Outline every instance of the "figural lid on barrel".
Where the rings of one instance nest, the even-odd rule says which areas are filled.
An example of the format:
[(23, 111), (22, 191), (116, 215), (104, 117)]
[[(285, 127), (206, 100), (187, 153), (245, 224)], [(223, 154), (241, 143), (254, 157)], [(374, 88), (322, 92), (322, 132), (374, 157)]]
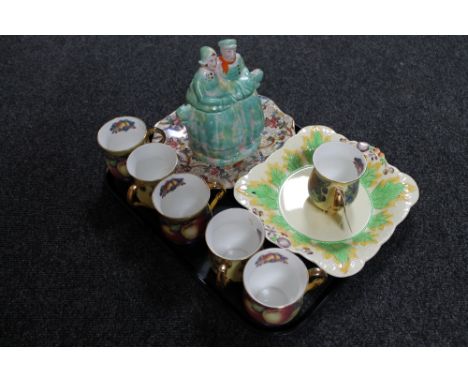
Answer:
[(142, 142), (147, 131), (146, 129), (146, 125), (141, 119), (130, 116), (120, 116), (122, 117), (117, 117), (105, 123), (99, 130), (97, 139), (100, 146), (104, 149), (111, 152), (118, 152), (130, 150)]

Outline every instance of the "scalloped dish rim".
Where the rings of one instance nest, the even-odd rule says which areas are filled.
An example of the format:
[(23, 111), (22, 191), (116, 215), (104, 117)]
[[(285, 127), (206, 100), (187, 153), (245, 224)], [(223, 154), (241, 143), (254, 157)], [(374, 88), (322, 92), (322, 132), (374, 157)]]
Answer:
[[(319, 266), (332, 276), (342, 278), (352, 276), (364, 268), (365, 263), (375, 256), (383, 244), (390, 239), (398, 225), (407, 217), (410, 210), (419, 199), (419, 189), (414, 179), (388, 163), (383, 153), (376, 147), (367, 144), (367, 149), (363, 151), (368, 163), (368, 168), (361, 181), (370, 195), (373, 211), (370, 219), (365, 228), (348, 239), (334, 242), (320, 242), (298, 232), (287, 223), (275, 203), (273, 196), (275, 192), (279, 195), (281, 188), (288, 177), (300, 168), (311, 165), (311, 156), (317, 147), (326, 141), (341, 140), (357, 146), (357, 142), (349, 140), (329, 127), (318, 125), (311, 125), (302, 128), (297, 134), (288, 139), (282, 147), (274, 152), (263, 162), (256, 165), (245, 175), (238, 179), (234, 187), (234, 197), (238, 203), (259, 216), (263, 223), (267, 232), (266, 238), (272, 243), (302, 256)], [(267, 193), (265, 199), (260, 198), (261, 193), (250, 191), (254, 189)]]

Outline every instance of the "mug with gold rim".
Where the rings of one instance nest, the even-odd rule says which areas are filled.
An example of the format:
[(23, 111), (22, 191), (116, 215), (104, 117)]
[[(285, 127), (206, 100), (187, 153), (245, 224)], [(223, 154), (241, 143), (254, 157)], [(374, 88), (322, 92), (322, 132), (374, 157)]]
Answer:
[(188, 173), (175, 173), (165, 178), (158, 183), (152, 194), (152, 202), (160, 217), (160, 222), (162, 231), (166, 238), (177, 244), (190, 244), (196, 241), (202, 237), (209, 219), (211, 218), (213, 210), (219, 201), (225, 195), (225, 189), (221, 188), (210, 202), (211, 190), (219, 188), (220, 185), (213, 183), (208, 184), (201, 178), (195, 175)]
[(265, 235), (263, 224), (259, 218), (251, 212), (242, 208), (230, 208), (215, 215), (208, 224), (205, 234), (206, 242), (210, 252), (210, 260), (212, 269), (216, 276), (216, 282), (218, 287), (225, 287), (230, 281), (237, 282), (242, 281), (242, 273), (246, 262), (251, 256), (261, 249), (264, 243)]
[(176, 151), (169, 146), (161, 143), (149, 143), (138, 147), (128, 156), (127, 163), (127, 169), (130, 176), (134, 179), (134, 183), (128, 188), (127, 197), (127, 201), (134, 206), (141, 206), (149, 208), (154, 208), (152, 201), (152, 193), (155, 187), (160, 180), (173, 173), (178, 163), (178, 157)]
[(139, 146), (149, 141), (149, 137), (157, 130), (161, 138), (160, 142), (163, 143), (165, 140), (165, 132), (158, 128), (147, 129), (146, 125), (141, 119), (131, 116), (120, 116), (109, 121), (102, 125), (98, 132), (97, 137), (98, 145), (102, 148), (105, 158), (107, 167), (109, 171), (116, 179), (124, 181), (130, 181), (131, 179), (126, 166), (127, 159), (130, 153)]
[(351, 144), (337, 141), (324, 143), (317, 148), (313, 155), (313, 165), (314, 167), (309, 179), (308, 186), (309, 195), (312, 202), (320, 209), (332, 213), (336, 213), (354, 201), (359, 191), (359, 180), (366, 170), (367, 162), (365, 157), (361, 151)]
[(276, 326), (283, 325), (291, 321), (299, 312), (302, 306), (304, 294), (320, 286), (326, 280), (327, 275), (322, 269), (315, 267), (308, 269), (302, 260), (296, 255), (286, 249), (274, 248), (268, 248), (257, 253), (248, 260), (243, 273), (244, 297), (243, 301), (247, 312), (255, 321), (266, 326)]

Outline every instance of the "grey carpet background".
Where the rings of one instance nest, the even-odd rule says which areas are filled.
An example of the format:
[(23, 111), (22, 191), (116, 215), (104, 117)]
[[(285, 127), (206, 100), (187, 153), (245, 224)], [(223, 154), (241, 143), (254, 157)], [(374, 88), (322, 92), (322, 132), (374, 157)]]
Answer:
[(325, 124), (352, 139), (368, 141), (382, 148), (391, 164), (412, 175), (420, 185), (420, 201), (373, 260), (329, 299), (324, 307), (294, 334), (278, 337), (251, 331), (218, 303), (158, 241), (134, 223), (103, 186), (104, 163), (94, 136), (102, 123), (115, 116), (125, 114), (140, 116), (150, 126), (181, 104), (187, 87), (197, 67), (199, 46), (215, 46), (219, 38), (209, 37), (0, 37), (1, 183), (0, 212), (0, 345), (351, 345), (468, 345), (467, 154), (468, 146), (468, 38), (455, 37), (238, 37), (239, 50), (249, 68), (261, 67), (266, 74), (259, 93), (269, 96), (301, 125)]

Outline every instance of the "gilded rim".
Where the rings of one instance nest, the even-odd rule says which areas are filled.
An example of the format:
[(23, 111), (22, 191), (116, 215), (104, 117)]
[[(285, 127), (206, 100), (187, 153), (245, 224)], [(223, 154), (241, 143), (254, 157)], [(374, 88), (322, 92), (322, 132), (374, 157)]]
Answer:
[(145, 142), (149, 137), (149, 131), (147, 128), (146, 131), (141, 141), (140, 141), (135, 145), (128, 149), (121, 151), (111, 151), (103, 147), (100, 143), (98, 139), (97, 138), (97, 142), (100, 148), (108, 154), (113, 157), (121, 157), (129, 155), (132, 151), (141, 145), (145, 143)]
[[(137, 177), (130, 173), (130, 172), (127, 166), (127, 170), (130, 176), (134, 179), (146, 184), (157, 183), (165, 178), (173, 175), (175, 171), (175, 170), (179, 163), (179, 159), (177, 153), (174, 149), (175, 155), (175, 161), (174, 165), (169, 173), (160, 178), (152, 180), (144, 180)], [(162, 143), (152, 142), (154, 143), (147, 143), (150, 144), (155, 144), (155, 143), (163, 145)], [(136, 146), (134, 150), (138, 148), (140, 146)], [(133, 150), (131, 151), (129, 155), (133, 152)], [(148, 129), (147, 132), (149, 131)], [(146, 134), (145, 137), (146, 139)]]
[[(325, 180), (332, 183), (343, 185), (348, 185), (357, 181), (363, 176), (367, 169), (368, 163), (367, 164), (367, 159), (359, 149), (351, 143), (349, 142), (339, 142), (341, 143), (349, 145), (352, 147), (356, 148), (362, 158), (365, 165), (360, 175), (356, 178), (355, 179), (348, 182), (340, 182), (336, 180), (333, 180), (327, 177), (321, 173), (315, 165), (313, 159), (312, 162), (313, 167), (319, 176)], [(323, 144), (330, 143), (337, 143), (340, 141), (330, 141), (332, 142), (327, 142)], [(315, 155), (316, 150), (313, 154)]]

